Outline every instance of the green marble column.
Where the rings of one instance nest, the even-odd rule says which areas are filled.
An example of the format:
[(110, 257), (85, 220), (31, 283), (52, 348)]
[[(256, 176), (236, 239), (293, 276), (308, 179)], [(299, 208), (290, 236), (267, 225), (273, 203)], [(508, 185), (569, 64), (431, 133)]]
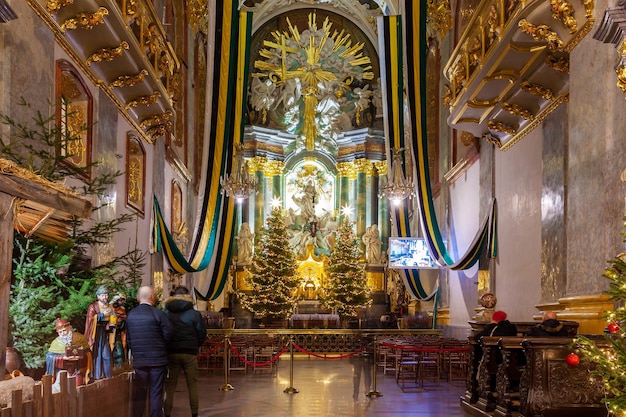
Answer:
[[(378, 225), (382, 242), (382, 251), (387, 251), (388, 247), (388, 239), (390, 235), (389, 201), (385, 196), (378, 198)], [(386, 161), (375, 162), (375, 166), (378, 172), (378, 184), (383, 184), (387, 182), (388, 174), (388, 169)]]
[(254, 197), (254, 234), (259, 233), (264, 225), (265, 213), (265, 176), (264, 169), (268, 159), (261, 157), (256, 157), (249, 161), (249, 166), (254, 170), (257, 181), (257, 192)]
[(341, 211), (343, 207), (350, 205), (350, 174), (354, 171), (351, 163), (340, 163), (336, 165), (339, 172), (339, 184), (338, 207), (340, 219), (341, 221), (343, 219)]
[(367, 173), (368, 169), (371, 165), (368, 160), (363, 159), (355, 160), (356, 178), (356, 209), (355, 213), (356, 225), (356, 233), (361, 249), (365, 250), (364, 246), (360, 240), (362, 235), (365, 233), (367, 225), (366, 226), (367, 212)]

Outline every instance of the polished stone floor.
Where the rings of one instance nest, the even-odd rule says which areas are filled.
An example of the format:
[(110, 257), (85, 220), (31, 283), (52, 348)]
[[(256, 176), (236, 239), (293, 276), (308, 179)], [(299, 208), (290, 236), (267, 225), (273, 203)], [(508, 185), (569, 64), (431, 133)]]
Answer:
[[(358, 417), (465, 417), (458, 400), (465, 389), (465, 381), (439, 382), (425, 381), (424, 387), (418, 387), (411, 382), (406, 384), (404, 390), (397, 384), (393, 375), (377, 372), (376, 389), (382, 396), (367, 397), (364, 378), (354, 378), (355, 360), (337, 359), (328, 360), (302, 357), (293, 359), (293, 374), (289, 357), (281, 359), (274, 371), (232, 371), (227, 381), (223, 372), (202, 370), (199, 384), (200, 398), (199, 417)], [(190, 417), (186, 387), (182, 374), (177, 389), (172, 417)], [(358, 382), (358, 395), (353, 396), (355, 382)], [(285, 393), (288, 388), (297, 389), (298, 393)], [(223, 390), (231, 385), (233, 390)]]

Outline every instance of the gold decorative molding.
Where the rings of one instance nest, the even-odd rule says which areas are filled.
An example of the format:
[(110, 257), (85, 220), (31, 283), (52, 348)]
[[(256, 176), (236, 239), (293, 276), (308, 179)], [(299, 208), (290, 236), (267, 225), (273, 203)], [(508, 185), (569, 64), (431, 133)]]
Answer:
[(532, 84), (526, 81), (520, 83), (520, 88), (524, 91), (532, 95), (541, 97), (546, 100), (550, 100), (553, 98), (554, 94), (552, 90), (548, 88), (542, 86), (538, 84)]
[[(508, 149), (512, 143), (517, 142), (530, 125), (536, 127), (535, 119), (544, 116), (547, 109), (554, 110), (553, 99), (569, 95), (569, 52), (583, 40), (593, 26), (593, 0), (530, 0), (520, 1), (484, 0), (476, 3), (476, 8), (450, 56), (443, 72), (450, 82), (443, 95), (443, 105), (449, 109), (448, 125), (459, 131), (466, 131), (491, 142), (502, 150)], [(515, 128), (515, 133), (508, 129), (492, 130), (488, 125), (489, 121), (501, 121)], [(531, 84), (523, 80), (532, 81), (539, 80), (544, 85)], [(611, 36), (617, 32), (607, 29), (607, 34)], [(626, 21), (621, 14), (615, 21)], [(515, 107), (511, 103), (517, 103), (524, 108)]]
[(118, 47), (110, 48), (103, 48), (98, 50), (89, 57), (85, 62), (87, 66), (90, 66), (92, 62), (111, 61), (115, 58), (122, 56), (124, 51), (129, 49), (129, 45), (126, 41), (122, 41)]
[(64, 33), (68, 30), (74, 30), (80, 28), (89, 30), (100, 24), (104, 24), (104, 16), (109, 14), (109, 10), (104, 7), (100, 7), (96, 12), (92, 13), (79, 13), (74, 18), (70, 18), (63, 22), (60, 26), (61, 31)]
[(388, 175), (388, 165), (386, 160), (384, 161), (379, 161), (373, 162), (373, 164), (375, 167), (379, 175)]
[(172, 127), (172, 123), (170, 122), (166, 122), (166, 123), (153, 126), (146, 130), (146, 134), (151, 138), (153, 142), (160, 137), (165, 135), (166, 134), (171, 131)]
[(267, 157), (260, 156), (256, 156), (248, 160), (248, 166), (250, 171), (254, 173), (255, 172), (264, 172), (265, 170), (265, 166), (268, 162), (268, 161)]
[(141, 105), (144, 106), (148, 106), (157, 102), (158, 98), (162, 95), (157, 91), (152, 94), (148, 96), (143, 96), (128, 102), (125, 107), (126, 111), (132, 107), (137, 107)]
[(283, 173), (285, 165), (284, 161), (272, 160), (270, 160), (266, 162), (264, 171), (264, 175), (269, 177), (273, 176), (280, 175)]
[(505, 102), (501, 105), (503, 109), (511, 114), (519, 116), (526, 120), (533, 120), (534, 116), (531, 112), (520, 105), (512, 103)]
[(137, 74), (133, 75), (121, 75), (114, 80), (109, 84), (109, 88), (122, 87), (131, 87), (140, 82), (144, 79), (144, 77), (148, 75), (148, 71), (144, 69)]
[(563, 23), (569, 30), (571, 34), (575, 33), (577, 30), (577, 24), (576, 20), (573, 15), (574, 13), (574, 9), (571, 3), (565, 0), (550, 0), (553, 18), (557, 20), (561, 20)]
[(369, 175), (371, 175), (372, 171), (372, 163), (368, 160), (364, 158), (360, 158), (353, 161), (354, 167), (356, 173), (365, 173)]
[(557, 71), (562, 73), (569, 74), (569, 57), (564, 56), (558, 57), (551, 54), (546, 56), (545, 62), (548, 66), (553, 69)]
[(452, 16), (450, 2), (449, 0), (428, 0), (427, 9), (428, 18), (427, 23), (428, 27), (436, 34), (442, 40), (452, 27)]
[(534, 25), (525, 19), (521, 19), (518, 24), (521, 31), (533, 37), (534, 40), (541, 42), (547, 42), (548, 48), (552, 51), (558, 51), (563, 50), (565, 44), (560, 38), (557, 33), (551, 30), (550, 26), (544, 24), (538, 25)]
[(140, 127), (145, 129), (153, 126), (162, 124), (166, 123), (171, 120), (173, 114), (171, 110), (169, 110), (164, 113), (154, 115), (144, 119), (140, 123)]
[(64, 7), (65, 7), (74, 3), (74, 0), (48, 0), (46, 7), (47, 11), (51, 14), (59, 10)]
[(340, 176), (343, 176), (351, 178), (356, 178), (356, 169), (353, 163), (351, 162), (344, 162), (336, 164), (336, 167), (338, 171)]
[(489, 120), (487, 124), (488, 128), (491, 130), (508, 134), (512, 135), (516, 133), (516, 129), (513, 127), (505, 123), (494, 120)]

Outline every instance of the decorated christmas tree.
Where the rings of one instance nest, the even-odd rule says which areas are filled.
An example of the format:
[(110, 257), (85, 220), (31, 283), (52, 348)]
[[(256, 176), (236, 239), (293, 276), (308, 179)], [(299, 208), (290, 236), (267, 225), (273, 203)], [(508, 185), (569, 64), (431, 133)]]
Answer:
[(283, 217), (279, 207), (274, 207), (266, 221), (266, 226), (260, 231), (258, 240), (255, 246), (254, 256), (250, 270), (251, 275), (249, 279), (251, 291), (238, 291), (239, 300), (244, 308), (254, 313), (259, 318), (279, 319), (288, 317), (294, 310), (298, 301), (297, 290), (301, 283), (301, 278), (297, 273), (295, 257), (288, 244), (288, 236)]
[(337, 240), (330, 254), (326, 267), (327, 283), (326, 292), (321, 301), (322, 306), (333, 310), (342, 317), (355, 317), (357, 309), (365, 307), (371, 303), (370, 291), (367, 285), (367, 279), (364, 266), (360, 261), (362, 253), (353, 229), (353, 223), (345, 218), (339, 227)]
[[(603, 276), (609, 280), (609, 288), (606, 292), (615, 303), (615, 309), (606, 312), (608, 334), (604, 336), (609, 342), (611, 349), (600, 349), (592, 340), (580, 335), (576, 340), (577, 351), (581, 356), (583, 360), (588, 360), (596, 364), (596, 369), (591, 372), (603, 378), (606, 395), (604, 401), (612, 416), (626, 416), (626, 309), (625, 305), (626, 295), (626, 251), (609, 260)], [(622, 237), (626, 240), (626, 234), (622, 233)], [(626, 216), (623, 223), (626, 227)]]

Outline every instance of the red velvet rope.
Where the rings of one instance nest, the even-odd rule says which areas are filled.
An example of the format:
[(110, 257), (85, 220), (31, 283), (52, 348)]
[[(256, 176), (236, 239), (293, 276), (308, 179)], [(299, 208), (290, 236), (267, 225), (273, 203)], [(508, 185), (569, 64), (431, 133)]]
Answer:
[(301, 352), (314, 357), (325, 359), (341, 359), (353, 356), (359, 354), (364, 351), (367, 347), (363, 347), (356, 351), (341, 355), (333, 356), (323, 355), (312, 352), (305, 349), (301, 347), (296, 344), (293, 344), (294, 348)]
[(265, 366), (269, 365), (278, 360), (287, 349), (288, 345), (285, 345), (280, 352), (275, 355), (268, 361), (260, 363), (257, 363), (249, 361), (242, 355), (237, 351), (229, 340), (229, 346), (231, 351), (241, 360), (246, 364), (250, 366), (257, 367)]
[(208, 351), (197, 355), (198, 360), (199, 359), (207, 356), (216, 352), (222, 345), (223, 344), (219, 343), (213, 346), (213, 348)]

